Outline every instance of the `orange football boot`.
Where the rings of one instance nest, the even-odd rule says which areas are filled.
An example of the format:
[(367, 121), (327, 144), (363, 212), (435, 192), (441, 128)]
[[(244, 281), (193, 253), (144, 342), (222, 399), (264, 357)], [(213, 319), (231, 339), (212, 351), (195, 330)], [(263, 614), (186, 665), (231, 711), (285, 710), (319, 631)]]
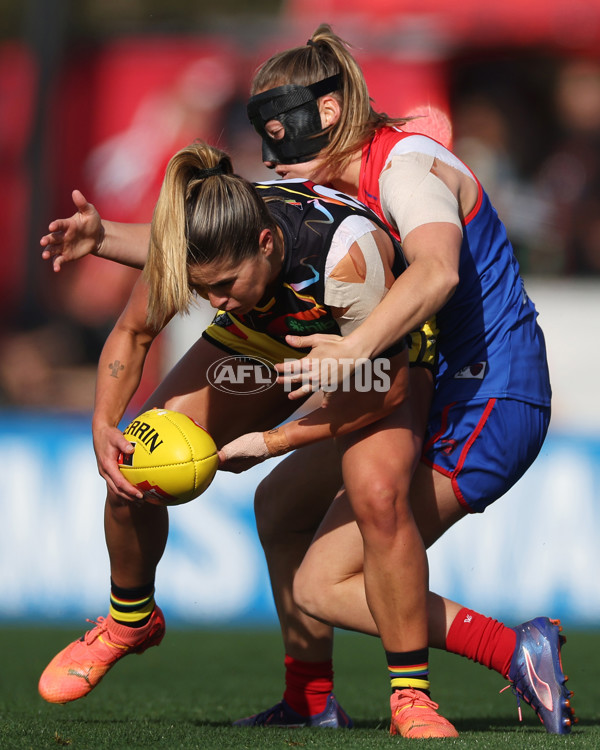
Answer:
[(84, 697), (95, 687), (118, 660), (131, 653), (141, 653), (150, 647), (159, 645), (165, 633), (165, 623), (163, 614), (159, 607), (155, 607), (148, 623), (141, 628), (134, 628), (117, 623), (109, 614), (106, 618), (99, 617), (94, 627), (55, 656), (41, 675), (38, 687), (40, 695), (48, 702), (62, 704)]
[(452, 724), (446, 719), (437, 713), (438, 705), (428, 697), (426, 693), (412, 688), (394, 691), (390, 699), (392, 715), (390, 735), (399, 735), (406, 738), (434, 738), (459, 737), (458, 733)]

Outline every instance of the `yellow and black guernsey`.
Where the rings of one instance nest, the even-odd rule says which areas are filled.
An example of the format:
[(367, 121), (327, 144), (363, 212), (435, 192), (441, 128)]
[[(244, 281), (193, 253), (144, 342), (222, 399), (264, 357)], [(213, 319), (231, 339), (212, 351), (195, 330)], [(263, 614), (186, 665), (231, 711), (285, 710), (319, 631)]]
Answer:
[[(282, 232), (284, 245), (283, 267), (277, 280), (257, 306), (247, 314), (237, 315), (219, 310), (203, 336), (230, 354), (259, 357), (273, 364), (291, 358), (300, 358), (309, 351), (289, 347), (284, 338), (289, 334), (303, 336), (318, 333), (342, 335), (362, 321), (383, 297), (393, 282), (407, 267), (400, 245), (376, 215), (356, 200), (332, 189), (301, 180), (288, 180), (254, 184)], [(390, 241), (378, 244), (374, 238), (382, 229)], [(403, 341), (395, 352), (407, 344)]]

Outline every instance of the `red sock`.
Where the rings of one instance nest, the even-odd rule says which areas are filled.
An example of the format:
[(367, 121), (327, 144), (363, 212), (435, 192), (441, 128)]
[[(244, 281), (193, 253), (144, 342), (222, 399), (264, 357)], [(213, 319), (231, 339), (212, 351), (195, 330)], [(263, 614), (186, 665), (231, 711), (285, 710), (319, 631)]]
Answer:
[(285, 679), (286, 687), (283, 698), (294, 711), (305, 717), (318, 714), (325, 710), (328, 695), (333, 691), (333, 671), (332, 660), (321, 662), (308, 662), (295, 659), (286, 655), (284, 661), (286, 675)]
[(507, 677), (512, 657), (516, 644), (516, 632), (498, 621), (480, 614), (469, 609), (462, 608), (453, 621), (446, 639), (446, 648), (449, 652), (464, 656), (472, 660), (498, 672), (503, 676)]

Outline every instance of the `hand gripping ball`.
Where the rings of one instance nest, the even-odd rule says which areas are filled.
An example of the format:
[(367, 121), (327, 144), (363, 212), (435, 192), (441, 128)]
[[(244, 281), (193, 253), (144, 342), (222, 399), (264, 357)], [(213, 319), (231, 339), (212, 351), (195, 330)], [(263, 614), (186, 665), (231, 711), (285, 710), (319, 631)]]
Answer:
[(144, 493), (144, 500), (159, 505), (177, 505), (189, 502), (205, 491), (213, 480), (218, 467), (217, 447), (208, 432), (189, 417), (181, 413), (165, 409), (152, 409), (136, 417), (124, 431), (124, 435), (134, 446), (133, 454), (120, 454), (118, 459), (119, 467), (125, 478)]

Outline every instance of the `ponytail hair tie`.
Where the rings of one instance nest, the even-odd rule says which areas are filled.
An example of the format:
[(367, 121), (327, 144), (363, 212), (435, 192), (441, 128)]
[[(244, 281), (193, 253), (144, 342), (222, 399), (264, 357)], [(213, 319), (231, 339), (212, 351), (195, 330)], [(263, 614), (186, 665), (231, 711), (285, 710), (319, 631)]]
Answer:
[(317, 43), (311, 39), (309, 39), (306, 44), (308, 46), (315, 47), (316, 49)]
[(209, 168), (202, 169), (198, 169), (194, 170), (194, 177), (197, 179), (204, 179), (213, 176), (226, 174), (223, 163), (219, 162), (217, 165)]

